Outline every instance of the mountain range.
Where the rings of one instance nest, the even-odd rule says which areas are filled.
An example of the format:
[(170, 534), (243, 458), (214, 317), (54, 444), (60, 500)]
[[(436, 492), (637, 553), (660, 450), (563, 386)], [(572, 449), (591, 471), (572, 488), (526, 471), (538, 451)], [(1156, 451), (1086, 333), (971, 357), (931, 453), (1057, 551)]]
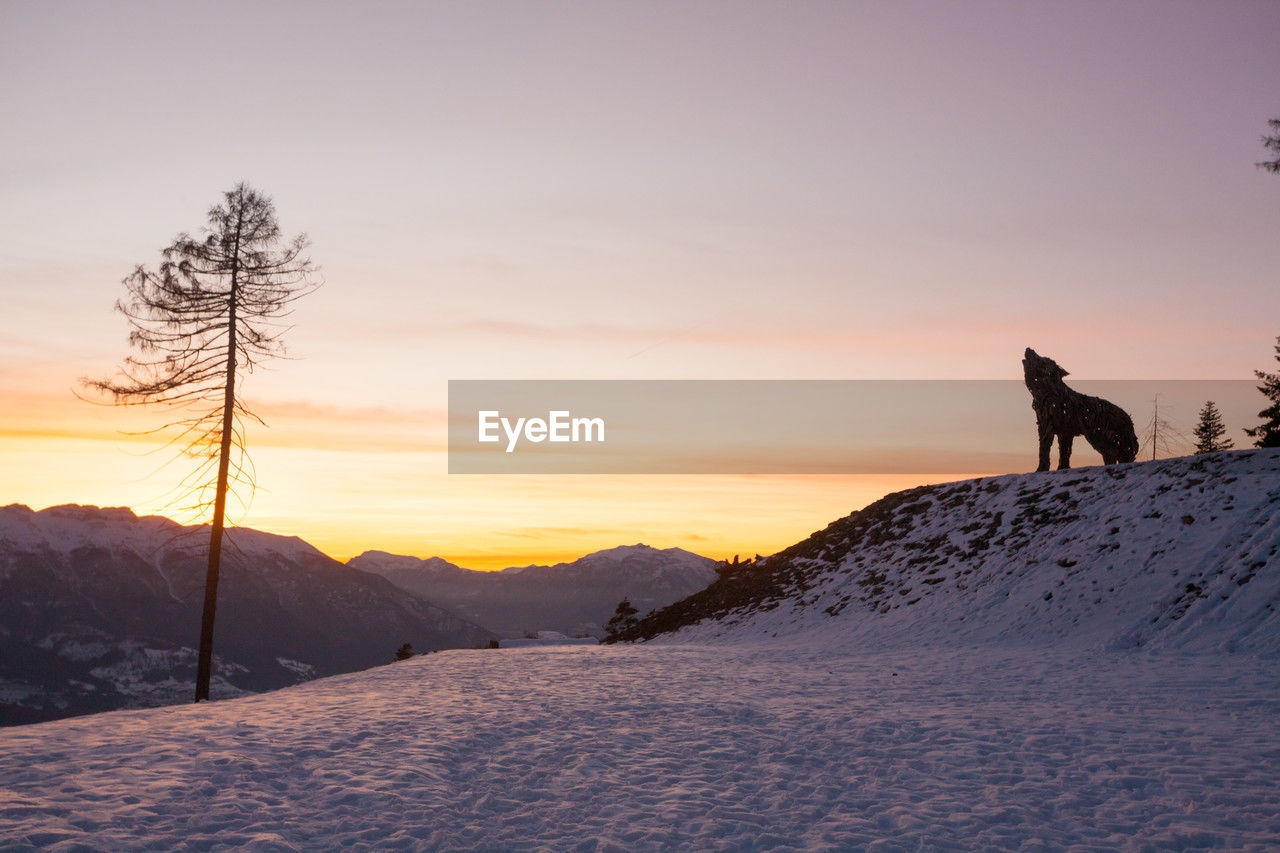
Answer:
[[(93, 711), (187, 701), (193, 692), (195, 653), (203, 597), (208, 527), (185, 527), (160, 516), (137, 517), (130, 509), (69, 505), (37, 511), (15, 504), (0, 508), (0, 724), (38, 721)], [(345, 566), (300, 539), (240, 528), (228, 530), (222, 568), (215, 638), (214, 698), (277, 688), (313, 678), (389, 663), (402, 642), (419, 651), (486, 645), (495, 635), (374, 575)]]
[[(367, 552), (343, 565), (299, 539), (244, 529), (231, 531), (219, 600), (214, 696), (235, 696), (389, 662), (401, 642), (421, 651), (474, 647), (537, 630), (596, 634), (620, 598), (628, 596), (644, 616), (623, 639), (669, 642), (791, 642), (813, 647), (856, 649), (979, 645), (1239, 653), (1280, 657), (1280, 450), (1254, 450), (939, 484), (892, 494), (773, 555), (717, 572), (714, 561), (677, 549), (619, 547), (555, 566), (529, 566), (488, 573), (466, 570), (445, 561)], [(117, 508), (62, 506), (36, 512), (17, 504), (0, 508), (0, 723), (31, 722), (92, 711), (186, 701), (191, 693), (207, 530)]]
[(531, 565), (490, 572), (465, 569), (437, 557), (422, 559), (370, 550), (348, 561), (347, 566), (382, 576), (405, 589), (507, 637), (518, 637), (540, 630), (553, 630), (569, 635), (604, 637), (604, 625), (624, 596), (642, 613), (671, 604), (706, 587), (716, 576), (714, 560), (677, 548), (658, 549), (642, 544), (599, 551), (570, 562), (553, 565)]
[[(496, 640), (547, 630), (600, 637), (619, 600), (628, 595), (641, 613), (669, 604), (706, 586), (715, 575), (715, 561), (678, 549), (659, 550), (643, 545), (615, 548), (555, 566), (532, 565), (495, 572), (468, 571), (438, 558), (421, 559), (369, 551), (345, 565), (300, 539), (234, 527), (227, 532), (219, 594), (212, 696), (221, 698), (272, 689), (389, 662), (401, 644), (409, 642), (416, 652), (485, 646)], [(184, 526), (161, 516), (137, 517), (130, 509), (67, 505), (36, 511), (16, 503), (0, 509), (0, 725), (38, 721), (96, 711), (184, 702), (192, 696), (209, 527)]]

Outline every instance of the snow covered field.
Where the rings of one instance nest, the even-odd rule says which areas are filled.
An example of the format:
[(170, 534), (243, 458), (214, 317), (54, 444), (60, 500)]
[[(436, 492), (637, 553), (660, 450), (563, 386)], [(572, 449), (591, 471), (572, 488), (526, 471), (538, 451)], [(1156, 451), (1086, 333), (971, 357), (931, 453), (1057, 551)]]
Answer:
[(76, 849), (377, 849), (719, 850), (780, 849), (1274, 849), (1280, 836), (1280, 662), (1239, 656), (965, 649), (850, 654), (776, 642), (768, 646), (676, 644), (633, 647), (565, 647), (445, 652), (257, 696), (208, 704), (110, 713), (0, 731), (0, 849)]

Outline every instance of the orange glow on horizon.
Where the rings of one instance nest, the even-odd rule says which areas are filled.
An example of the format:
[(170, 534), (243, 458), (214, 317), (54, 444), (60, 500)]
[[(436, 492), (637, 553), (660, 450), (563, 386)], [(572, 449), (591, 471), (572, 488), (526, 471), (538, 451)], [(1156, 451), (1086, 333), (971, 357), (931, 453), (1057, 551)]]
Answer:
[[(260, 485), (246, 509), (231, 501), (228, 521), (281, 535), (298, 536), (329, 555), (344, 561), (369, 549), (420, 557), (439, 557), (466, 568), (485, 570), (569, 561), (598, 550), (641, 543), (657, 548), (677, 547), (716, 559), (774, 553), (893, 491), (989, 474), (759, 475), (448, 475), (443, 410), (342, 407), (299, 402), (256, 405), (272, 428), (249, 424), (248, 441)], [(188, 524), (205, 521), (173, 509), (181, 504), (171, 490), (191, 468), (191, 460), (174, 456), (151, 431), (169, 415), (163, 408), (93, 406), (60, 389), (46, 395), (33, 390), (0, 395), (13, 402), (0, 415), (0, 503), (19, 502), (37, 509), (64, 503), (128, 506), (140, 515), (160, 514)], [(1028, 470), (1034, 463), (1030, 444), (1025, 448)]]
[[(569, 561), (598, 550), (641, 542), (656, 548), (677, 547), (717, 559), (775, 552), (888, 493), (927, 482), (960, 479), (955, 476), (886, 475), (844, 476), (619, 475), (615, 476), (448, 476), (443, 452), (433, 451), (331, 450), (259, 441), (251, 448), (261, 484), (246, 512), (228, 511), (238, 524), (281, 535), (296, 535), (341, 561), (370, 549), (421, 557), (437, 556), (467, 568), (486, 570)], [(0, 504), (15, 502), (37, 509), (69, 503), (130, 507), (138, 515), (160, 514), (188, 524), (204, 521), (172, 510), (170, 488), (185, 474), (188, 461), (153, 452), (140, 436), (124, 439), (98, 424), (76, 424), (42, 435), (6, 428), (0, 447)]]

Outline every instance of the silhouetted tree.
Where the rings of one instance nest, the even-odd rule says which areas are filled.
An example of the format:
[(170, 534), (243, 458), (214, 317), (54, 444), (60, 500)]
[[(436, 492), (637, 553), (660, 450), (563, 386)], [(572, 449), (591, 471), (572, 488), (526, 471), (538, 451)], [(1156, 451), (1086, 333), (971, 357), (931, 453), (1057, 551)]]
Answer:
[(1196, 454), (1220, 452), (1231, 449), (1235, 446), (1232, 440), (1224, 438), (1227, 431), (1220, 414), (1214, 402), (1210, 400), (1205, 403), (1199, 414), (1199, 421), (1193, 432), (1196, 438)]
[(714, 568), (719, 578), (725, 578), (734, 575), (740, 575), (756, 568), (763, 559), (759, 553), (742, 561), (736, 553), (732, 560), (726, 559), (719, 561)]
[(402, 661), (413, 657), (415, 653), (410, 643), (406, 642), (398, 648), (395, 654), (395, 661)]
[[(1264, 422), (1253, 428), (1244, 430), (1247, 435), (1255, 439), (1254, 446), (1260, 448), (1280, 447), (1280, 372), (1272, 373), (1257, 370), (1254, 375), (1263, 383), (1257, 387), (1271, 404), (1257, 414)], [(1275, 347), (1276, 359), (1280, 363), (1280, 336)]]
[(215, 612), (228, 486), (254, 487), (252, 464), (245, 452), (243, 418), (262, 421), (245, 408), (238, 394), (237, 371), (251, 372), (262, 361), (282, 353), (280, 318), (287, 316), (291, 302), (313, 289), (315, 268), (304, 254), (308, 244), (305, 234), (283, 241), (271, 200), (241, 182), (207, 213), (207, 227), (199, 238), (181, 232), (162, 252), (163, 261), (155, 271), (139, 265), (124, 281), (129, 296), (115, 305), (131, 324), (129, 342), (140, 354), (126, 358), (118, 379), (83, 382), (89, 387), (110, 394), (118, 404), (166, 404), (189, 412), (155, 431), (178, 430), (170, 443), (197, 461), (195, 469), (179, 484), (179, 500), (189, 496), (194, 503), (182, 508), (212, 517), (194, 701), (208, 700)]
[(619, 634), (629, 629), (635, 625), (638, 611), (631, 603), (628, 598), (623, 598), (617, 606), (614, 615), (606, 624), (606, 630), (611, 637)]
[(1157, 395), (1153, 400), (1153, 414), (1141, 434), (1141, 453), (1145, 454), (1147, 448), (1150, 449), (1152, 461), (1156, 459), (1158, 454), (1173, 456), (1184, 454), (1191, 443), (1188, 437), (1177, 428), (1167, 415), (1161, 412)]
[[(1280, 124), (1280, 119), (1270, 119), (1267, 124), (1276, 135), (1262, 137), (1264, 147), (1274, 154), (1280, 155)], [(1259, 167), (1273, 173), (1280, 174), (1280, 156), (1274, 160), (1264, 161), (1257, 163)]]

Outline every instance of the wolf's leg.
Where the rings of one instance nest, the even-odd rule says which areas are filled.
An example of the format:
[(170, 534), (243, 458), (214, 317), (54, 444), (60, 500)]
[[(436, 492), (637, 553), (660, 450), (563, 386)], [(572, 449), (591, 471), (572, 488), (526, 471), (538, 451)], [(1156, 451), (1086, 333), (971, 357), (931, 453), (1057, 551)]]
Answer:
[(1059, 450), (1059, 459), (1058, 470), (1070, 469), (1070, 458), (1073, 441), (1073, 436), (1070, 434), (1058, 434)]
[(1048, 471), (1050, 467), (1050, 450), (1053, 438), (1053, 434), (1050, 428), (1046, 425), (1040, 425), (1039, 430), (1039, 463), (1037, 471), (1040, 472)]

